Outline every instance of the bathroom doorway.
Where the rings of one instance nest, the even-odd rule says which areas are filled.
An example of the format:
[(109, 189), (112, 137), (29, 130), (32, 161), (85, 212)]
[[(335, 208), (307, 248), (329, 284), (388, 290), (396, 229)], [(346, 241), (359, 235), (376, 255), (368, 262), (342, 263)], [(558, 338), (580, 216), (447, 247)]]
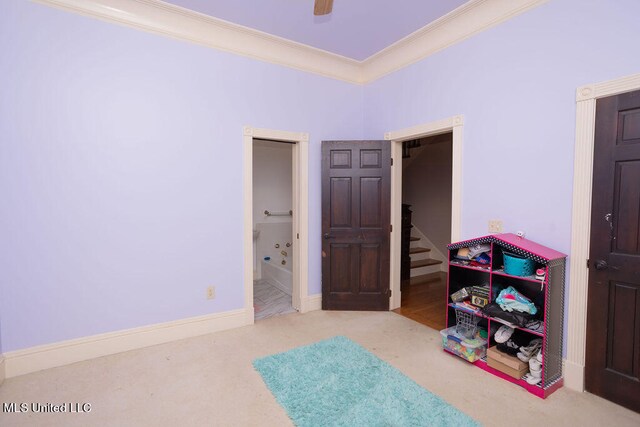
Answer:
[(254, 263), (253, 292), (255, 321), (296, 311), (292, 305), (293, 285), (294, 246), (293, 223), (293, 143), (253, 138), (253, 239)]
[(308, 134), (246, 127), (244, 131), (244, 279), (246, 323), (251, 324), (258, 320), (276, 315), (312, 309), (308, 294)]

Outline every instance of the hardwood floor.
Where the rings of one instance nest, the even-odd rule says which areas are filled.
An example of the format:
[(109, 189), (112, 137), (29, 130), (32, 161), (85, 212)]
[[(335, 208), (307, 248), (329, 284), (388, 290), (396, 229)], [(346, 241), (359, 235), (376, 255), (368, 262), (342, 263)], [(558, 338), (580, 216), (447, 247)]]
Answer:
[(402, 285), (401, 307), (392, 311), (425, 325), (437, 330), (441, 330), (445, 328), (446, 316), (446, 291), (447, 273), (437, 273), (435, 274), (415, 277), (411, 279), (411, 284)]

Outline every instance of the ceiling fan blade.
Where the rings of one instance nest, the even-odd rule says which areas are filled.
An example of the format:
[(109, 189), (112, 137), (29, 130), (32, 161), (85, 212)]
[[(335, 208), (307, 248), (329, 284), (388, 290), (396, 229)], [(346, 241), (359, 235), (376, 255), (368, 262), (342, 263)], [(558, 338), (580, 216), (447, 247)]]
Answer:
[(332, 10), (333, 0), (315, 0), (314, 11), (314, 15), (325, 15), (331, 13)]

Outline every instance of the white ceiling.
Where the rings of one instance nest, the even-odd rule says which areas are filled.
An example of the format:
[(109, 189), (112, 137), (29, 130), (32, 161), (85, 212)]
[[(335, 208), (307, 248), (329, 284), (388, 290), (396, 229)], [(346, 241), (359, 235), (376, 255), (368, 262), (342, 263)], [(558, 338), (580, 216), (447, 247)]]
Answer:
[(464, 4), (468, 0), (334, 0), (333, 13), (318, 17), (313, 15), (313, 0), (167, 0), (168, 3), (241, 25), (357, 60), (363, 60)]

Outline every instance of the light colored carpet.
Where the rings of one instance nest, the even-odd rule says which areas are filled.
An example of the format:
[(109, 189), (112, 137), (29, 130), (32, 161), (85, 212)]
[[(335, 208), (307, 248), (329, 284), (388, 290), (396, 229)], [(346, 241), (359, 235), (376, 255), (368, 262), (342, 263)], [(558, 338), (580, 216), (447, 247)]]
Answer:
[(90, 402), (93, 410), (87, 414), (9, 414), (0, 412), (0, 426), (237, 426), (287, 426), (292, 424), (286, 412), (276, 400), (252, 365), (252, 360), (339, 335), (352, 339), (420, 385), (471, 416), (485, 426), (529, 427), (578, 426), (640, 426), (640, 415), (587, 393), (579, 393), (563, 388), (544, 400), (443, 352), (439, 332), (391, 312), (315, 312), (304, 314), (294, 313), (262, 320), (254, 325), (104, 357), (6, 380), (0, 388), (0, 402)]
[(255, 360), (254, 365), (278, 401), (285, 409), (296, 425), (312, 427), (319, 426), (413, 426), (417, 427), (430, 426), (479, 426), (472, 419), (415, 383), (400, 372), (346, 337), (338, 336), (329, 339), (274, 355)]

